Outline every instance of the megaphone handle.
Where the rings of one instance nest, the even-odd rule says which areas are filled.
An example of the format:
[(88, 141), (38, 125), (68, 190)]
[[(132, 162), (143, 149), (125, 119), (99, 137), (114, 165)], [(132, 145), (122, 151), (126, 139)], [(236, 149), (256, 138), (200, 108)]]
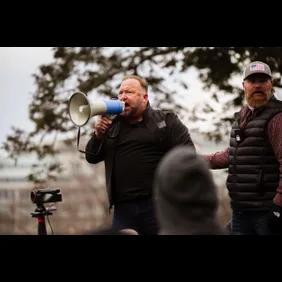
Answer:
[(116, 120), (116, 116), (113, 120), (112, 118), (112, 122), (113, 122), (111, 126), (113, 126), (114, 121), (116, 125), (115, 132), (114, 131), (113, 135), (109, 135), (108, 132), (109, 128), (106, 130), (104, 134), (110, 139), (115, 139), (117, 136), (119, 132), (120, 128), (120, 124), (119, 120), (117, 123)]
[(99, 146), (99, 147), (96, 153), (88, 152), (80, 150), (79, 148), (80, 132), (80, 127), (78, 127), (77, 142), (77, 150), (82, 153), (93, 155), (96, 155), (94, 156), (98, 155), (98, 154), (100, 151), (104, 141), (104, 139)]

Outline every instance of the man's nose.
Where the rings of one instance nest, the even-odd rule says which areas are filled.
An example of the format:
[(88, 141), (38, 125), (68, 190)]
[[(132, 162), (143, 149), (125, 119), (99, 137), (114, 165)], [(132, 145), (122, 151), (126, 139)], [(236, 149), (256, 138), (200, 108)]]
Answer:
[(258, 80), (254, 80), (254, 86), (256, 86), (254, 87), (261, 86), (262, 82), (263, 81), (256, 79)]

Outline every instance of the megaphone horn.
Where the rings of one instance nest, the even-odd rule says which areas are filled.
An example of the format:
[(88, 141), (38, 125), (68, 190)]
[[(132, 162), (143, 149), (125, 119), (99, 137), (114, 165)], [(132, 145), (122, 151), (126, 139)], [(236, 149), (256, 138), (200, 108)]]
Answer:
[(90, 100), (84, 93), (80, 92), (75, 92), (70, 98), (68, 108), (69, 115), (72, 122), (77, 126), (84, 126), (88, 122), (91, 117), (98, 115), (116, 115), (121, 113), (124, 111), (125, 103), (119, 100), (106, 100), (98, 101)]

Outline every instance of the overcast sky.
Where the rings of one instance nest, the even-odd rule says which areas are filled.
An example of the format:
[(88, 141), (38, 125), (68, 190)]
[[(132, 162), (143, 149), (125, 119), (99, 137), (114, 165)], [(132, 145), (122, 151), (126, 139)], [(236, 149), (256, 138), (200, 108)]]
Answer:
[(32, 74), (36, 72), (39, 65), (51, 62), (52, 56), (51, 47), (0, 47), (0, 95), (1, 99), (0, 106), (0, 117), (1, 121), (0, 130), (0, 145), (5, 141), (7, 135), (11, 133), (11, 127), (12, 125), (23, 129), (29, 131), (33, 129), (33, 123), (29, 120), (28, 113), (28, 106), (31, 100), (31, 94), (35, 88)]

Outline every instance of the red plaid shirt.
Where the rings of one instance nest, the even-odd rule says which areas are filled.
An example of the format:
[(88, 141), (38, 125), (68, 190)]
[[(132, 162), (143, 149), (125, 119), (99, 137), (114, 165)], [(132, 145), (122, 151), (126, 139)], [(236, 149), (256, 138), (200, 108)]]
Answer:
[[(269, 140), (271, 144), (275, 155), (280, 165), (280, 178), (279, 185), (276, 191), (277, 191), (276, 195), (273, 200), (274, 203), (282, 207), (282, 113), (278, 113), (274, 118), (272, 118), (268, 125), (268, 134)], [(229, 167), (229, 147), (224, 150), (210, 154), (204, 156), (210, 163), (212, 169), (221, 169)], [(248, 106), (244, 106), (242, 110), (242, 121), (241, 125), (245, 121), (248, 111), (249, 113)]]

